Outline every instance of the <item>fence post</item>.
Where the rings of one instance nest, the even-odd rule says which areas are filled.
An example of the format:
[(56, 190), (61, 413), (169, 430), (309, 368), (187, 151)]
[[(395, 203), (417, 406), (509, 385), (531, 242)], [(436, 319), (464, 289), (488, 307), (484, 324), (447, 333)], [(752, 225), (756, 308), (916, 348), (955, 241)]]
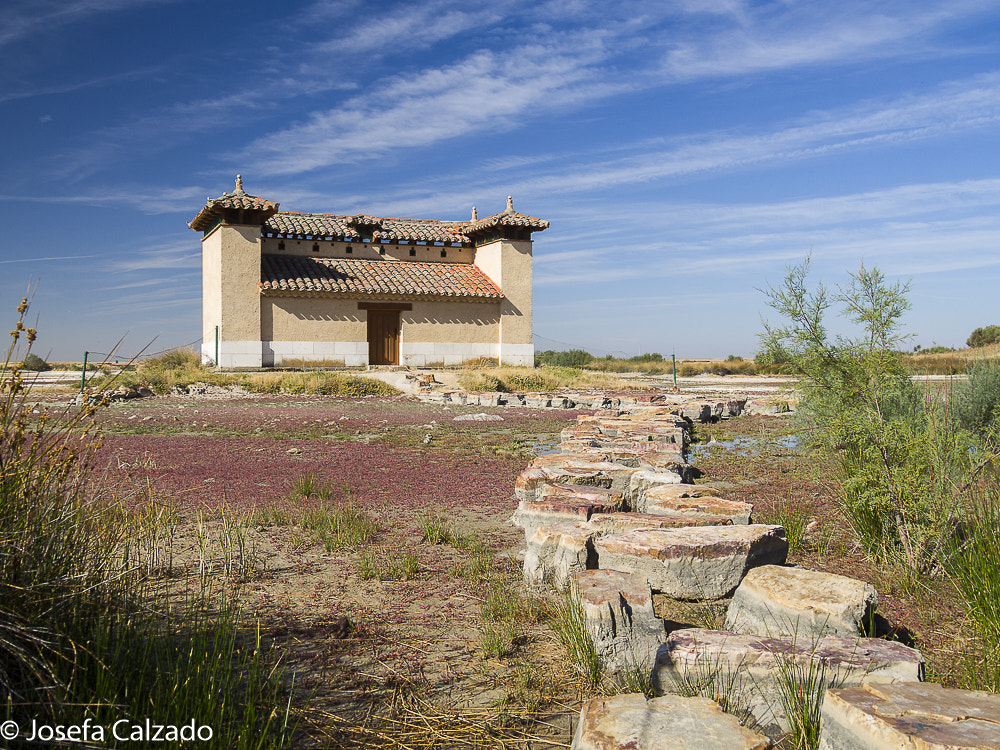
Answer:
[(676, 358), (675, 353), (672, 353), (672, 360), (673, 382), (673, 387), (676, 392), (677, 390), (677, 383), (676, 362)]
[(84, 353), (83, 365), (81, 378), (80, 391), (81, 396), (84, 391), (86, 375), (88, 355), (90, 353), (86, 351)]

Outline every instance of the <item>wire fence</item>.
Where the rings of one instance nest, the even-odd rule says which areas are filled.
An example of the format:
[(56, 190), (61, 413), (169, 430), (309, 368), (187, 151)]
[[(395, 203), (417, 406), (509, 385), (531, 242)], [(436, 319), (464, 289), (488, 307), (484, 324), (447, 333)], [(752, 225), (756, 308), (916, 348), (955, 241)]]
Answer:
[[(97, 352), (88, 350), (86, 353), (88, 360), (92, 363), (120, 364), (134, 362), (139, 362), (159, 356), (175, 350), (194, 348), (202, 343), (204, 337), (200, 337), (195, 340), (186, 344), (168, 347), (164, 349), (154, 352), (141, 351), (132, 355), (122, 353), (115, 351), (108, 353)], [(102, 358), (99, 363), (97, 358)]]

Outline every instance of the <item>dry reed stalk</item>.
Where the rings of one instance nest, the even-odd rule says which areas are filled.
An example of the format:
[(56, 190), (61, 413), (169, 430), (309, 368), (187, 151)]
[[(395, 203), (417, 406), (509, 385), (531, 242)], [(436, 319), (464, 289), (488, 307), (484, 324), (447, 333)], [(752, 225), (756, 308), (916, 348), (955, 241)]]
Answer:
[[(370, 710), (362, 722), (353, 721), (322, 709), (313, 709), (302, 712), (301, 717), (327, 740), (336, 741), (342, 748), (391, 748), (403, 750), (427, 750), (445, 748), (496, 748), (500, 750), (514, 750), (518, 748), (555, 747), (568, 748), (569, 743), (530, 733), (522, 728), (504, 726), (496, 721), (496, 713), (489, 711), (460, 711), (440, 709), (425, 701), (397, 690), (392, 699), (388, 716)], [(553, 725), (541, 722), (545, 726)]]

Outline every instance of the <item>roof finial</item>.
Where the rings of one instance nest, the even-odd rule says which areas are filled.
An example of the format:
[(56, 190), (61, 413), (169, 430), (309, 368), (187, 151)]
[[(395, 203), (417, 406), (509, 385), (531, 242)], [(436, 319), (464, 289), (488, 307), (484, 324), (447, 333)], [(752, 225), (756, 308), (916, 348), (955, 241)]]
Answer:
[(471, 221), (475, 222), (478, 219), (477, 214), (477, 209), (474, 205), (472, 208), (471, 215)]
[(236, 186), (235, 191), (237, 193), (242, 193), (244, 192), (243, 188), (242, 177), (240, 174), (237, 174), (235, 182)]
[(513, 206), (512, 200), (512, 196), (508, 195), (507, 200), (506, 213), (515, 213)]

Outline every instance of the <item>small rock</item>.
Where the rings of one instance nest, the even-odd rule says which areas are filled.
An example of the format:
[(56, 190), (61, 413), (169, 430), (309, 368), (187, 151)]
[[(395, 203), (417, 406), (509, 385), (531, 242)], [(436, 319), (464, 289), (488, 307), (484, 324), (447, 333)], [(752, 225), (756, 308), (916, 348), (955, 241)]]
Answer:
[(493, 422), (504, 421), (504, 418), (498, 415), (483, 413), (478, 413), (474, 414), (467, 414), (459, 415), (453, 418), (453, 421), (465, 421), (488, 422)]
[(297, 455), (302, 453), (302, 449), (296, 447), (287, 450), (286, 453), (290, 454)]

